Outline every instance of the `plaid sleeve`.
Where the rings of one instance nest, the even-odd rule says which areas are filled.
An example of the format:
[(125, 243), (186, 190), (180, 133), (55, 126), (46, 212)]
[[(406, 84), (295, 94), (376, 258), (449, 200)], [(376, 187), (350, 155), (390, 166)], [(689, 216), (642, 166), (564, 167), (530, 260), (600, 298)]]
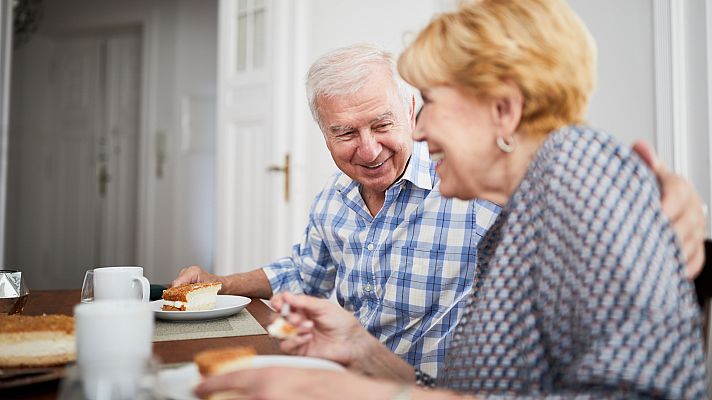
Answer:
[(269, 280), (273, 293), (288, 291), (292, 293), (302, 293), (319, 297), (328, 297), (334, 289), (336, 270), (335, 264), (313, 218), (310, 216), (310, 222), (307, 227), (302, 241), (292, 247), (292, 253), (290, 257), (285, 257), (263, 267), (264, 272)]

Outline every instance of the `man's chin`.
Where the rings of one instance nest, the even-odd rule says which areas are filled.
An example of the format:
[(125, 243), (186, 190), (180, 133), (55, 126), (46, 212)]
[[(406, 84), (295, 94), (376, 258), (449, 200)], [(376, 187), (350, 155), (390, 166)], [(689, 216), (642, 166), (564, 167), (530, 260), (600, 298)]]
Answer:
[(388, 177), (382, 176), (384, 177), (372, 178), (363, 178), (357, 181), (361, 184), (362, 190), (368, 191), (373, 193), (380, 192), (384, 192), (392, 185), (395, 178)]

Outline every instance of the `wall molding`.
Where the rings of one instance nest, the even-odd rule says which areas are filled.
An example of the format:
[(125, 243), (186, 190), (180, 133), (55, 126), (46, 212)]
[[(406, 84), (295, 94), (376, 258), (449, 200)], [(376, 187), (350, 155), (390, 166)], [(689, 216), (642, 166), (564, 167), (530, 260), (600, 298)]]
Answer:
[(656, 103), (656, 147), (660, 159), (677, 173), (688, 178), (688, 152), (687, 139), (688, 135), (687, 118), (685, 114), (687, 99), (686, 68), (684, 13), (684, 0), (654, 0), (653, 20)]

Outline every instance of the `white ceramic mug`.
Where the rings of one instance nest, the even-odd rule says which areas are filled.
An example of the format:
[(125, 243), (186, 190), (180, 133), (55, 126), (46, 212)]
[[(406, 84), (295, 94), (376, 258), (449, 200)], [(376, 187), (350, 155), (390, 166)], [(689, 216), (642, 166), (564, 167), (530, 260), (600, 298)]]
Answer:
[(105, 300), (91, 303), (83, 303), (75, 306), (74, 311), (76, 327), (77, 353), (77, 363), (85, 396), (90, 399), (109, 398), (135, 398), (135, 394), (139, 387), (139, 383), (146, 372), (146, 366), (151, 359), (154, 324), (154, 316), (149, 304), (138, 300)]
[(102, 267), (93, 269), (93, 300), (124, 299), (124, 300), (133, 299), (139, 299), (145, 302), (149, 302), (150, 290), (150, 285), (148, 279), (143, 276), (143, 268), (139, 266), (117, 266), (113, 267)]

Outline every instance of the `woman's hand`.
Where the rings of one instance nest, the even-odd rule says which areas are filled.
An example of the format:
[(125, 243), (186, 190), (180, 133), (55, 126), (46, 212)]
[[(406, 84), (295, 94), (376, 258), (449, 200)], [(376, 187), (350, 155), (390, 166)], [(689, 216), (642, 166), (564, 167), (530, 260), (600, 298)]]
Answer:
[(357, 359), (361, 351), (357, 348), (361, 345), (367, 345), (371, 336), (358, 322), (353, 315), (347, 312), (337, 305), (325, 299), (320, 299), (303, 295), (293, 295), (289, 293), (282, 293), (274, 296), (270, 301), (275, 310), (281, 310), (284, 304), (289, 304), (290, 312), (285, 319), (297, 328), (297, 336), (284, 340), (280, 345), (281, 350), (288, 354), (317, 357), (331, 360), (348, 367)]
[(387, 400), (395, 399), (397, 395), (413, 400), (477, 400), (477, 398), (444, 391), (424, 389), (409, 385), (361, 376), (353, 373), (278, 367), (240, 370), (225, 374), (205, 378), (195, 389), (194, 393), (202, 398), (222, 392), (230, 392), (225, 398), (265, 400), (311, 400), (334, 399), (344, 400), (379, 399)]
[(351, 373), (319, 370), (287, 368), (281, 367), (260, 368), (262, 369), (241, 370), (225, 374), (207, 377), (195, 389), (195, 394), (201, 398), (205, 398), (215, 393), (230, 391), (230, 398), (272, 400), (308, 400), (331, 399), (347, 400), (376, 399), (391, 399), (401, 389), (398, 383), (374, 380)]
[(686, 271), (688, 279), (692, 280), (701, 272), (704, 262), (704, 241), (707, 231), (706, 225), (707, 221), (704, 209), (704, 204), (690, 183), (682, 177), (672, 172), (661, 162), (657, 158), (649, 144), (640, 140), (634, 143), (633, 149), (644, 161), (656, 175), (661, 187), (661, 200), (663, 211), (670, 220), (682, 246), (683, 252), (686, 258)]

